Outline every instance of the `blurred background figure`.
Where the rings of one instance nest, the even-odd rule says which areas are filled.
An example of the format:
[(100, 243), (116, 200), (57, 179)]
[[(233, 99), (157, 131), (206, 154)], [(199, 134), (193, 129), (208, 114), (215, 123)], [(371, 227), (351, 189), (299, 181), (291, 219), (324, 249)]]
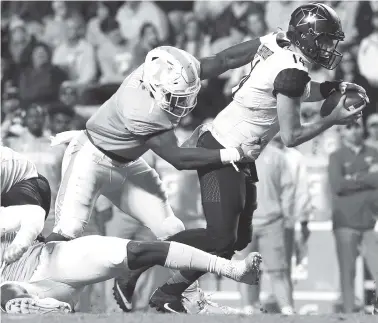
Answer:
[(66, 24), (66, 39), (56, 47), (53, 54), (53, 64), (62, 68), (68, 75), (68, 80), (63, 83), (64, 88), (68, 86), (78, 89), (83, 89), (95, 81), (97, 74), (97, 69), (95, 53), (91, 44), (84, 38), (86, 26), (83, 18), (79, 15), (74, 15), (67, 19)]
[[(259, 176), (259, 182), (256, 183), (259, 200), (258, 206), (254, 213), (252, 222), (253, 228), (252, 240), (248, 247), (241, 252), (242, 256), (255, 251), (261, 253), (263, 260), (263, 273), (268, 275), (272, 287), (272, 291), (279, 307), (279, 312), (287, 315), (294, 314), (294, 305), (292, 299), (286, 249), (285, 246), (285, 219), (290, 219), (293, 215), (295, 196), (295, 188), (293, 178), (286, 158), (283, 152), (270, 143), (263, 151), (256, 161), (256, 165)], [(254, 313), (259, 312), (261, 307), (259, 295), (260, 291), (259, 286), (248, 286), (240, 283), (241, 298), (244, 308), (247, 313)]]
[(66, 35), (66, 25), (67, 19), (72, 15), (72, 10), (69, 6), (69, 2), (61, 1), (50, 1), (51, 6), (52, 14), (45, 17), (44, 20), (44, 24), (45, 26), (43, 38), (46, 43), (53, 48), (57, 46), (62, 42), (65, 41)]
[(113, 17), (106, 17), (100, 24), (100, 29), (105, 38), (98, 46), (97, 55), (101, 73), (100, 84), (116, 84), (117, 88), (121, 84), (130, 71), (132, 56), (130, 52), (130, 48), (121, 33), (118, 22)]
[[(357, 255), (361, 252), (375, 281), (378, 281), (378, 260), (377, 256), (378, 244), (377, 233), (378, 225), (376, 225), (378, 210), (377, 206), (378, 190), (378, 151), (364, 144), (364, 131), (361, 119), (356, 122), (341, 127), (342, 146), (331, 155), (328, 169), (333, 200), (333, 227), (339, 265), (342, 306), (345, 313), (355, 312), (355, 272)], [(376, 296), (378, 289), (378, 284), (376, 284)]]
[(184, 18), (183, 29), (181, 34), (177, 35), (176, 43), (176, 47), (182, 49), (199, 58), (205, 57), (211, 55), (210, 36), (205, 35), (203, 27), (199, 20), (191, 13)]
[(116, 15), (116, 18), (120, 26), (123, 36), (132, 44), (136, 44), (142, 27), (144, 24), (149, 23), (156, 28), (158, 36), (160, 42), (163, 42), (167, 40), (169, 35), (169, 22), (166, 13), (162, 10), (159, 7), (154, 1), (126, 1), (119, 9)]
[(139, 42), (133, 46), (132, 55), (133, 59), (131, 68), (134, 69), (143, 64), (148, 52), (161, 44), (159, 37), (157, 28), (152, 23), (146, 23), (141, 26), (139, 34)]
[(95, 16), (88, 21), (86, 34), (86, 38), (91, 45), (96, 48), (104, 42), (108, 40), (106, 36), (101, 29), (101, 24), (105, 19), (109, 18), (114, 18), (117, 11), (121, 4), (120, 1), (99, 1), (93, 2), (95, 5)]
[(365, 141), (366, 145), (374, 148), (378, 150), (378, 113), (372, 113), (367, 119), (366, 124), (368, 136), (367, 140)]
[(42, 43), (35, 44), (31, 53), (31, 64), (20, 72), (19, 86), (20, 97), (24, 104), (27, 106), (33, 103), (45, 105), (54, 101), (57, 101), (61, 84), (67, 79), (67, 75), (63, 70), (56, 66), (52, 65), (51, 60), (51, 49), (46, 45)]
[[(272, 143), (283, 152), (286, 158), (289, 171), (290, 171), (294, 183), (295, 197), (293, 203), (293, 211), (290, 217), (285, 218), (285, 246), (287, 259), (290, 287), (291, 301), (294, 302), (293, 297), (292, 268), (292, 262), (295, 250), (296, 260), (295, 265), (300, 265), (308, 256), (306, 247), (310, 233), (308, 226), (312, 213), (312, 202), (309, 185), (308, 172), (303, 154), (296, 149), (298, 148), (289, 148), (284, 145), (280, 136), (279, 133), (273, 138)], [(298, 237), (296, 237), (295, 230), (296, 223), (300, 225), (300, 231)]]

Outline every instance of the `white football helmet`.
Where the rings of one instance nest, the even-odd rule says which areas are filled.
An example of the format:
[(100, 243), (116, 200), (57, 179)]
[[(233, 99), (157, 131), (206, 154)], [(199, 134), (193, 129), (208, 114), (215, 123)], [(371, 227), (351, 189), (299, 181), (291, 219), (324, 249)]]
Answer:
[(145, 59), (143, 75), (143, 83), (151, 93), (158, 104), (163, 110), (177, 117), (184, 117), (193, 110), (197, 103), (197, 96), (201, 86), (199, 73), (200, 69), (200, 63), (195, 57), (184, 51), (170, 46), (161, 46), (150, 51)]

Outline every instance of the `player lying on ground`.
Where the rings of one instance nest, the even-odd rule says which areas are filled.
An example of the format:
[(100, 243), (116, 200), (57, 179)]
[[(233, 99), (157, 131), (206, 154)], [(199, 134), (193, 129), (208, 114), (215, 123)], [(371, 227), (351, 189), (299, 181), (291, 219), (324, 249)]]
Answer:
[[(289, 147), (296, 146), (313, 138), (334, 125), (347, 123), (359, 117), (364, 105), (354, 111), (347, 111), (344, 106), (345, 95), (330, 115), (315, 123), (305, 124), (300, 123), (300, 114), (301, 102), (306, 101), (312, 102), (323, 100), (335, 91), (356, 90), (361, 92), (368, 101), (365, 90), (357, 85), (340, 81), (319, 83), (310, 80), (308, 70), (312, 63), (316, 63), (328, 69), (334, 69), (340, 61), (342, 56), (336, 49), (338, 42), (344, 39), (341, 23), (336, 13), (330, 7), (320, 4), (307, 4), (297, 8), (293, 13), (289, 25), (288, 32), (273, 33), (235, 46), (232, 51), (248, 53), (251, 70), (249, 74), (243, 78), (233, 94), (233, 100), (225, 109), (221, 111), (210, 126), (197, 131), (199, 138), (192, 137), (194, 144), (201, 148), (218, 149), (252, 144), (255, 137), (261, 138), (261, 146), (251, 150), (255, 160), (261, 151), (279, 130), (284, 144)], [(239, 173), (231, 165), (207, 166), (199, 168), (198, 173), (201, 186), (202, 202), (207, 223), (207, 229), (186, 230), (170, 237), (170, 240), (181, 242), (226, 258), (231, 258), (235, 250), (243, 250), (250, 241), (252, 233), (251, 225), (253, 212), (256, 205), (256, 189), (254, 183), (258, 180), (254, 163), (247, 165), (241, 165)], [(173, 309), (178, 312), (201, 313), (210, 309), (206, 302), (196, 302), (204, 298), (199, 295), (181, 297), (182, 292), (203, 274), (199, 272), (182, 272), (177, 274), (155, 292), (150, 301), (151, 305), (161, 310)], [(139, 273), (134, 271), (126, 281), (119, 278), (115, 291), (123, 295), (117, 299), (123, 300), (124, 308), (130, 307), (132, 295)]]
[[(258, 284), (260, 257), (257, 253), (252, 253), (242, 261), (232, 261), (212, 255), (189, 246), (174, 242), (139, 242), (114, 237), (92, 236), (86, 236), (71, 241), (51, 242), (47, 243), (37, 242), (33, 243), (18, 260), (10, 264), (2, 263), (1, 284), (1, 309), (8, 313), (20, 313), (24, 314), (35, 313), (70, 312), (77, 301), (79, 292), (87, 285), (108, 280), (122, 274), (127, 270), (140, 268), (146, 266), (160, 265), (171, 269), (192, 270), (215, 273), (248, 284)], [(10, 206), (2, 209), (0, 215), (2, 230), (1, 247), (3, 251), (12, 241), (10, 232), (23, 226), (30, 221), (28, 211), (32, 209), (33, 205), (25, 205), (24, 213), (15, 214)], [(7, 228), (8, 223), (13, 225)]]

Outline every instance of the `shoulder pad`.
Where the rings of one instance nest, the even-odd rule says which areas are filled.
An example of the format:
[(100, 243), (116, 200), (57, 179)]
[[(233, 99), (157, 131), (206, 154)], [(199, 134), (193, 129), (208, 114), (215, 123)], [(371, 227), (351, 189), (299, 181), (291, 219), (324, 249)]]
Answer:
[(274, 81), (274, 95), (276, 96), (277, 93), (280, 93), (289, 97), (301, 97), (305, 90), (306, 86), (310, 79), (308, 72), (294, 68), (286, 68), (288, 69), (281, 70), (276, 77)]

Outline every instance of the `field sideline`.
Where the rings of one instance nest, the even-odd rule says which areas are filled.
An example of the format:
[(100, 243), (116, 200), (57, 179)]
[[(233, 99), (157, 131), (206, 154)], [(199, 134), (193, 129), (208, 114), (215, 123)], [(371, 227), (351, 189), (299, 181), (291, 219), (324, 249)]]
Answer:
[(162, 314), (104, 314), (100, 315), (82, 314), (74, 314), (70, 315), (49, 315), (37, 316), (33, 315), (27, 316), (1, 315), (1, 323), (74, 323), (78, 322), (83, 323), (169, 323), (200, 323), (227, 323), (236, 321), (242, 323), (321, 323), (334, 323), (338, 322), (349, 323), (377, 323), (377, 317), (366, 315), (349, 315), (305, 316), (284, 317), (276, 315), (236, 316), (209, 316)]

